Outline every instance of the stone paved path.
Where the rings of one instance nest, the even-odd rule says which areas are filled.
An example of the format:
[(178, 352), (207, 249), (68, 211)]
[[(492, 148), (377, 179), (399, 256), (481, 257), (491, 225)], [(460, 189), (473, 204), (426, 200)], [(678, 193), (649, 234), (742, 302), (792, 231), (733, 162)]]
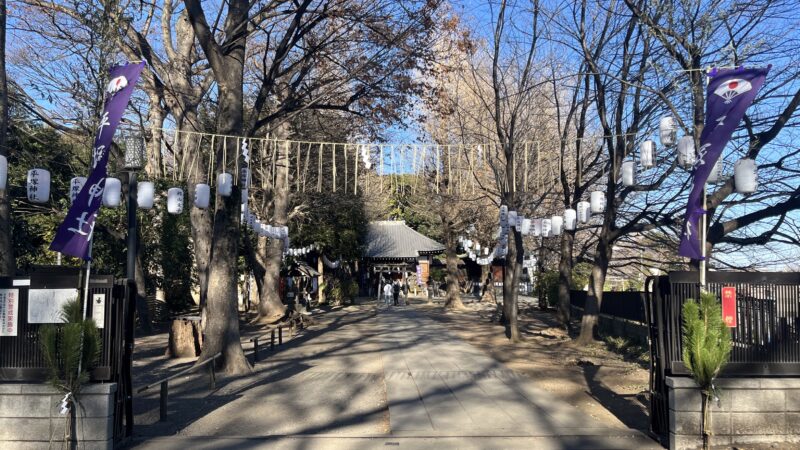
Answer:
[[(567, 404), (534, 387), (527, 376), (515, 373), (450, 332), (445, 326), (408, 307), (376, 309), (372, 306), (358, 306), (324, 314), (318, 330), (296, 337), (288, 347), (258, 364), (255, 376), (231, 382), (211, 395), (186, 388), (187, 401), (174, 400), (175, 418), (166, 424), (156, 422), (158, 409), (142, 412), (137, 443), (143, 448), (338, 448), (383, 448), (397, 446), (407, 448), (660, 448), (656, 443), (634, 430), (606, 427)], [(181, 411), (187, 407), (193, 409), (189, 415)]]

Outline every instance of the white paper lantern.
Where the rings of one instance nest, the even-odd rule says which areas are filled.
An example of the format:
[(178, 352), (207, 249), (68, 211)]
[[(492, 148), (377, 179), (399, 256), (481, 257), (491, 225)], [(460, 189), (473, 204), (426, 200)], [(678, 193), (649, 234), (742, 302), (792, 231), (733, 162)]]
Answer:
[(536, 238), (542, 235), (542, 219), (533, 219), (532, 224), (533, 222), (533, 234)]
[(220, 173), (217, 178), (217, 193), (221, 196), (225, 197), (229, 197), (232, 193), (233, 181), (233, 175), (229, 173), (225, 172), (226, 173)]
[(591, 203), (584, 201), (582, 201), (577, 203), (577, 212), (578, 218), (580, 222), (585, 224), (589, 222), (591, 215), (590, 211)]
[(622, 163), (622, 184), (625, 186), (634, 186), (636, 183), (636, 167), (634, 161), (626, 161)]
[(121, 180), (116, 178), (106, 178), (105, 186), (103, 193), (103, 206), (110, 207), (114, 208), (120, 206), (122, 193), (121, 188)]
[(8, 168), (7, 157), (0, 155), (0, 191), (6, 190), (8, 175)]
[(240, 169), (240, 185), (242, 189), (246, 189), (249, 188), (251, 176), (251, 173), (249, 169), (250, 168), (244, 167)]
[(654, 141), (650, 140), (646, 140), (640, 144), (640, 166), (644, 169), (648, 169), (654, 167), (656, 163), (656, 145)]
[(659, 129), (660, 140), (663, 146), (671, 146), (675, 144), (676, 138), (676, 131), (677, 129), (674, 118), (670, 116), (660, 118)]
[(484, 255), (489, 255), (489, 248), (484, 248)]
[(27, 179), (27, 197), (30, 202), (35, 203), (45, 203), (49, 200), (50, 188), (50, 172), (44, 169), (35, 169), (28, 170)]
[(521, 229), (521, 233), (524, 235), (530, 235), (532, 226), (531, 228), (532, 223), (531, 219), (525, 218), (522, 222)]
[(75, 200), (85, 184), (87, 179), (86, 177), (73, 177), (70, 182), (70, 204), (74, 204)]
[(678, 152), (678, 162), (679, 166), (687, 170), (692, 168), (696, 161), (696, 157), (695, 142), (693, 136), (683, 136), (678, 142), (677, 148)]
[(723, 165), (722, 163), (723, 161), (721, 157), (717, 159), (717, 160), (708, 176), (707, 181), (708, 184), (715, 184), (719, 182), (722, 178), (722, 171)]
[(562, 233), (564, 222), (563, 216), (555, 215), (551, 217), (551, 232), (552, 236), (558, 236)]
[(180, 214), (183, 212), (184, 204), (184, 191), (180, 188), (171, 188), (168, 190), (167, 201), (167, 209), (170, 214)]
[(201, 209), (207, 209), (210, 204), (210, 186), (207, 184), (201, 183), (195, 185), (194, 198), (194, 206)]
[(541, 222), (541, 233), (542, 237), (551, 237), (552, 225), (551, 219), (542, 219)]
[(605, 193), (601, 191), (592, 191), (590, 195), (590, 209), (593, 214), (600, 214), (605, 211), (606, 201)]
[(508, 208), (505, 204), (500, 206), (499, 220), (501, 227), (505, 225), (508, 225)]
[(577, 225), (577, 210), (569, 208), (564, 211), (564, 228), (569, 231), (575, 230)]
[(482, 246), (478, 243), (475, 243), (474, 248), (475, 251), (480, 251), (481, 247)]
[(150, 209), (153, 207), (155, 194), (154, 183), (144, 181), (146, 182), (139, 182), (137, 185), (137, 204), (139, 208), (146, 209)]
[(756, 162), (752, 159), (745, 158), (738, 161), (734, 164), (734, 182), (736, 191), (741, 194), (750, 194), (756, 191), (758, 186), (757, 167)]
[(508, 223), (509, 227), (518, 225), (517, 224), (517, 218), (518, 216), (516, 211), (509, 211), (508, 214)]

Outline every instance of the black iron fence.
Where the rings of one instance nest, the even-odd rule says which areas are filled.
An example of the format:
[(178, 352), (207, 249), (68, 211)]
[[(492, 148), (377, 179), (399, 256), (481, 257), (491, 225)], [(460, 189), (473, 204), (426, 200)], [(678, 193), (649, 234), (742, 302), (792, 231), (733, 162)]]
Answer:
[[(723, 287), (734, 287), (736, 291), (736, 327), (731, 329), (733, 346), (729, 361), (720, 375), (724, 377), (749, 376), (761, 377), (800, 376), (800, 273), (756, 273), (708, 272), (705, 290), (716, 294), (719, 299)], [(664, 437), (668, 431), (668, 403), (666, 376), (688, 375), (688, 371), (682, 361), (682, 311), (684, 303), (689, 299), (698, 299), (700, 292), (698, 272), (673, 272), (666, 276), (648, 278), (646, 283), (651, 300), (646, 303), (651, 345), (650, 398), (651, 431)]]
[[(601, 305), (600, 313), (623, 319), (641, 323), (646, 323), (646, 304), (647, 298), (645, 292), (627, 291), (609, 291), (603, 293), (603, 297)], [(570, 293), (570, 301), (572, 306), (584, 310), (587, 297), (587, 291), (577, 290), (572, 290)]]
[[(706, 291), (715, 293), (719, 299), (723, 286), (736, 288), (737, 326), (731, 329), (733, 346), (729, 362), (723, 371), (722, 376), (800, 375), (800, 273), (746, 273), (708, 272)], [(697, 272), (675, 272), (666, 277), (659, 277), (653, 305), (656, 324), (663, 332), (659, 339), (663, 347), (664, 368), (667, 373), (676, 375), (689, 374), (682, 361), (682, 306), (690, 298), (699, 299), (699, 288)]]
[[(60, 304), (65, 299), (80, 298), (78, 269), (62, 267), (34, 270), (29, 277), (9, 278), (0, 278), (0, 288), (5, 292), (13, 292), (18, 303), (15, 321), (16, 336), (0, 336), (0, 381), (45, 381), (47, 376), (47, 368), (40, 344), (39, 328), (60, 312)], [(101, 336), (101, 352), (97, 367), (92, 371), (91, 378), (96, 381), (112, 381), (119, 371), (119, 352), (122, 336), (120, 324), (123, 289), (115, 284), (112, 276), (91, 276), (87, 306), (87, 316), (96, 318)]]

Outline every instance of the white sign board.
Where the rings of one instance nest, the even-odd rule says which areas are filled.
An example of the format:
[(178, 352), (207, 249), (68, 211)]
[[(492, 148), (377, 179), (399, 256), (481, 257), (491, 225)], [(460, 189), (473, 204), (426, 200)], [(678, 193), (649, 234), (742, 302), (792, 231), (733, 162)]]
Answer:
[(92, 309), (92, 317), (94, 320), (97, 328), (104, 328), (104, 324), (106, 303), (106, 299), (105, 294), (99, 293), (101, 294), (93, 294)]
[(0, 336), (17, 336), (18, 328), (19, 289), (0, 289)]
[(28, 316), (28, 323), (63, 323), (63, 306), (70, 301), (78, 298), (78, 289), (29, 289)]

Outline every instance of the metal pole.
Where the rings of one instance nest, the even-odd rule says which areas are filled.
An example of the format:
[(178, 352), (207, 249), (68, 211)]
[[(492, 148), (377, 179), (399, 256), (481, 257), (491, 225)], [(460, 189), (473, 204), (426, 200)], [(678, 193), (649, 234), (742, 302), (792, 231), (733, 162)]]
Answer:
[[(127, 281), (126, 297), (127, 307), (124, 311), (124, 335), (125, 345), (123, 352), (122, 382), (126, 397), (125, 406), (125, 436), (132, 436), (134, 418), (132, 404), (132, 379), (131, 375), (134, 333), (134, 321), (137, 292), (136, 294), (135, 271), (136, 253), (138, 245), (137, 238), (137, 218), (136, 214), (137, 202), (137, 173), (132, 170), (128, 172), (129, 176), (127, 210), (128, 215), (127, 256)], [(166, 420), (166, 386), (162, 384), (163, 400), (163, 415), (161, 420)]]
[[(707, 211), (701, 216), (701, 233), (700, 237), (701, 245), (701, 259), (699, 265), (700, 274), (699, 275), (701, 291), (706, 287), (706, 250), (707, 228)], [(704, 184), (702, 195), (703, 201), (703, 210), (705, 211), (707, 207), (707, 200), (705, 182)]]
[(128, 222), (127, 247), (128, 251), (127, 268), (127, 278), (135, 281), (135, 268), (137, 244), (137, 218), (136, 213), (137, 201), (136, 197), (137, 189), (137, 173), (134, 171), (129, 171), (128, 196), (127, 208)]

